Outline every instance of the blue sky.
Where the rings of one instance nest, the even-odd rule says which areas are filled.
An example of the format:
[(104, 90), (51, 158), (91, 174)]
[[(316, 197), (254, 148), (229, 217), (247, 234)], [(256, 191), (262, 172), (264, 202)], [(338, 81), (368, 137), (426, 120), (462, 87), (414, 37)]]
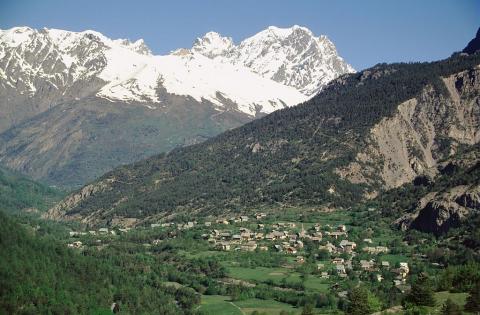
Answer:
[(236, 43), (271, 25), (286, 27), (296, 24), (308, 27), (317, 35), (325, 34), (333, 41), (342, 57), (359, 70), (381, 62), (438, 60), (447, 57), (454, 51), (461, 50), (474, 35), (480, 24), (480, 0), (333, 0), (329, 1), (313, 0), (296, 1), (272, 0), (243, 0), (239, 1), (189, 0), (156, 1), (86, 0), (77, 1), (57, 0), (0, 0), (0, 29), (26, 25), (37, 28), (47, 27), (78, 31), (93, 29), (113, 38), (144, 39), (149, 47), (157, 54), (164, 54), (179, 47), (190, 47), (195, 38), (213, 30), (233, 38)]

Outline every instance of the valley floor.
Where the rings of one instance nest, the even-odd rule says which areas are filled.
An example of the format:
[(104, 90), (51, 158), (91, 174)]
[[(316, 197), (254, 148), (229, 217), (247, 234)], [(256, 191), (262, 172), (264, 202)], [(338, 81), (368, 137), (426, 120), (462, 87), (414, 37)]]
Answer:
[[(56, 233), (56, 237), (65, 246), (80, 254), (103, 260), (111, 260), (112, 264), (130, 274), (155, 280), (155, 284), (174, 291), (191, 290), (199, 300), (188, 305), (191, 311), (201, 314), (293, 314), (308, 313), (308, 309), (317, 314), (336, 314), (346, 311), (350, 289), (360, 285), (368, 288), (378, 300), (376, 310), (389, 309), (402, 313), (400, 303), (410, 290), (419, 273), (426, 272), (439, 284), (446, 268), (427, 255), (434, 241), (425, 239), (420, 242), (406, 242), (404, 233), (392, 229), (386, 220), (380, 220), (377, 209), (370, 207), (351, 211), (323, 212), (308, 208), (260, 209), (247, 215), (207, 219), (200, 221), (178, 221), (128, 229), (107, 227), (91, 229), (81, 226), (71, 226), (66, 230)], [(460, 306), (464, 306), (467, 293), (438, 292), (435, 296), (437, 305), (430, 310), (441, 308), (446, 299), (450, 298)], [(131, 305), (131, 301), (114, 295), (113, 299), (125, 308), (127, 313), (142, 309), (140, 305)]]

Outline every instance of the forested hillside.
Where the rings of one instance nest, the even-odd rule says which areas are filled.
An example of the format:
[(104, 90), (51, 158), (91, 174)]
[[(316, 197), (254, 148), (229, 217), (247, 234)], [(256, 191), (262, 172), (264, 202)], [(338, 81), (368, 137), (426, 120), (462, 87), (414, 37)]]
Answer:
[(43, 185), (15, 172), (0, 167), (0, 211), (11, 212), (17, 212), (21, 210), (35, 211), (44, 211), (51, 207), (63, 197), (64, 193), (52, 188)]
[[(329, 208), (340, 207), (347, 208), (367, 195), (377, 193), (385, 187), (381, 172), (384, 157), (380, 156), (373, 160), (366, 160), (360, 167), (373, 169), (369, 178), (357, 182), (341, 175), (341, 170), (357, 160), (358, 154), (370, 144), (372, 128), (387, 118), (397, 115), (400, 104), (416, 98), (417, 110), (428, 109), (427, 118), (435, 120), (429, 128), (437, 128), (429, 153), (434, 156), (432, 163), (448, 154), (448, 145), (477, 140), (455, 138), (455, 133), (441, 134), (446, 118), (455, 129), (468, 125), (457, 118), (462, 115), (451, 111), (469, 109), (468, 115), (474, 123), (467, 122), (474, 132), (478, 114), (474, 103), (478, 95), (475, 67), (480, 63), (480, 55), (456, 54), (445, 60), (431, 63), (381, 64), (356, 74), (343, 76), (330, 84), (323, 92), (304, 104), (277, 112), (216, 137), (201, 144), (183, 148), (114, 170), (70, 197), (49, 212), (49, 218), (83, 218), (95, 212), (86, 222), (93, 223), (107, 223), (116, 217), (146, 218), (155, 219), (185, 211), (207, 213), (221, 213), (251, 209), (260, 205), (307, 204)], [(418, 150), (418, 145), (405, 148), (411, 158), (421, 161), (425, 156)], [(452, 91), (443, 78), (448, 78), (458, 92)], [(447, 116), (436, 115), (438, 105)], [(460, 93), (458, 97), (451, 93)]]
[(159, 277), (161, 267), (160, 263), (154, 273), (148, 272), (155, 261), (152, 257), (148, 260), (141, 246), (134, 249), (132, 244), (127, 255), (127, 248), (117, 247), (102, 251), (94, 248), (80, 253), (68, 248), (58, 240), (63, 235), (50, 235), (44, 223), (36, 228), (22, 226), (9, 217), (0, 212), (0, 293), (0, 314), (111, 314), (110, 307), (113, 302), (119, 303), (122, 314), (181, 314), (188, 311), (198, 300), (191, 289), (165, 287)]

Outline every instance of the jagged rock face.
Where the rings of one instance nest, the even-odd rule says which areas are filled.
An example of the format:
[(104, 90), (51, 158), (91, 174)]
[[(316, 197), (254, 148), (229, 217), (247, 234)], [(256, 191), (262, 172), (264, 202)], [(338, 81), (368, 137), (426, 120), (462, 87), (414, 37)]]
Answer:
[(42, 215), (43, 218), (48, 219), (54, 220), (69, 219), (75, 219), (73, 218), (67, 218), (65, 215), (65, 210), (76, 206), (82, 201), (87, 198), (92, 196), (96, 193), (103, 190), (108, 189), (108, 182), (103, 182), (95, 183), (95, 185), (88, 185), (82, 188), (81, 190), (74, 194), (70, 195), (61, 202)]
[(82, 36), (71, 46), (60, 48), (45, 29), (39, 31), (28, 28), (17, 28), (7, 31), (3, 31), (0, 35), (0, 93), (0, 110), (2, 114), (0, 118), (0, 132), (4, 130), (10, 126), (44, 111), (61, 102), (77, 99), (93, 94), (100, 89), (105, 82), (96, 76), (106, 64), (106, 60), (102, 52), (104, 46), (97, 37)]
[(431, 176), (435, 175), (437, 162), (455, 153), (456, 147), (460, 144), (472, 145), (480, 142), (480, 96), (478, 92), (480, 88), (480, 68), (469, 70), (442, 79), (446, 89), (446, 94), (439, 95), (430, 87), (425, 88), (420, 96), (400, 104), (395, 114), (391, 117), (387, 117), (373, 127), (367, 140), (369, 145), (356, 155), (356, 160), (346, 167), (337, 170), (338, 174), (354, 183), (372, 183), (372, 180), (380, 175), (384, 188), (394, 188), (414, 180), (417, 176), (425, 174)]
[(476, 185), (464, 185), (451, 188), (446, 191), (441, 193), (435, 192), (430, 193), (425, 196), (419, 201), (415, 210), (411, 213), (404, 215), (394, 223), (403, 230), (411, 228), (425, 232), (433, 233), (439, 235), (447, 232), (450, 228), (454, 228), (459, 226), (472, 215), (479, 212), (480, 208), (480, 186)]
[(272, 79), (282, 84), (294, 87), (306, 95), (312, 96), (320, 91), (330, 81), (346, 73), (354, 72), (354, 69), (339, 56), (333, 43), (325, 36), (315, 37), (313, 33), (306, 28), (298, 26), (284, 29), (275, 27), (271, 27), (251, 37), (244, 40), (236, 47), (231, 38), (222, 36), (217, 33), (210, 32), (195, 41), (192, 50), (200, 53), (210, 58), (237, 65), (243, 65), (264, 77)]

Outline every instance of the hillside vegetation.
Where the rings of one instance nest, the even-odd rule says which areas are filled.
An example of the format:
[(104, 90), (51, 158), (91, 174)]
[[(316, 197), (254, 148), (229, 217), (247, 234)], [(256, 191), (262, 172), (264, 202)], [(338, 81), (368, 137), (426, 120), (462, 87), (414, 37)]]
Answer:
[(4, 211), (10, 213), (17, 212), (21, 210), (38, 211), (36, 210), (44, 211), (46, 210), (60, 200), (64, 195), (63, 193), (53, 188), (43, 185), (15, 172), (0, 167), (0, 211)]
[[(200, 212), (204, 214), (251, 209), (260, 205), (291, 204), (308, 204), (330, 208), (341, 207), (346, 208), (363, 199), (366, 193), (378, 192), (384, 188), (380, 172), (372, 172), (371, 178), (355, 183), (340, 177), (338, 170), (354, 162), (358, 153), (367, 146), (372, 128), (386, 117), (392, 116), (398, 109), (399, 104), (425, 93), (429, 95), (429, 103), (418, 108), (442, 105), (449, 110), (449, 91), (441, 78), (465, 72), (458, 80), (465, 80), (474, 67), (480, 63), (480, 54), (467, 56), (457, 54), (445, 60), (429, 63), (395, 64), (382, 64), (356, 74), (344, 76), (334, 81), (321, 93), (309, 101), (292, 108), (278, 111), (200, 144), (171, 151), (128, 166), (121, 167), (107, 174), (91, 185), (83, 189), (80, 198), (68, 198), (50, 213), (50, 218), (70, 217), (81, 218), (96, 211), (95, 217), (89, 217), (90, 223), (107, 222), (116, 216), (139, 218), (152, 217), (157, 218), (186, 211)], [(446, 140), (438, 134), (432, 153), (440, 158), (446, 150), (442, 145)], [(378, 159), (366, 163), (374, 169), (380, 169), (383, 161)], [(478, 90), (464, 92), (467, 101), (478, 97)], [(409, 148), (411, 156), (422, 160), (422, 155), (414, 148)], [(438, 120), (439, 128), (444, 124)], [(461, 125), (461, 121), (454, 122)]]
[(164, 286), (157, 276), (146, 271), (154, 261), (146, 262), (147, 257), (141, 247), (131, 249), (130, 256), (124, 252), (128, 248), (113, 248), (103, 251), (96, 248), (79, 253), (73, 251), (59, 241), (64, 234), (57, 231), (58, 235), (47, 233), (51, 229), (43, 223), (35, 228), (28, 226), (22, 226), (13, 219), (0, 212), (0, 295), (0, 314), (111, 314), (109, 308), (113, 302), (119, 303), (123, 314), (184, 314), (197, 302), (193, 290), (181, 288), (177, 289)]

